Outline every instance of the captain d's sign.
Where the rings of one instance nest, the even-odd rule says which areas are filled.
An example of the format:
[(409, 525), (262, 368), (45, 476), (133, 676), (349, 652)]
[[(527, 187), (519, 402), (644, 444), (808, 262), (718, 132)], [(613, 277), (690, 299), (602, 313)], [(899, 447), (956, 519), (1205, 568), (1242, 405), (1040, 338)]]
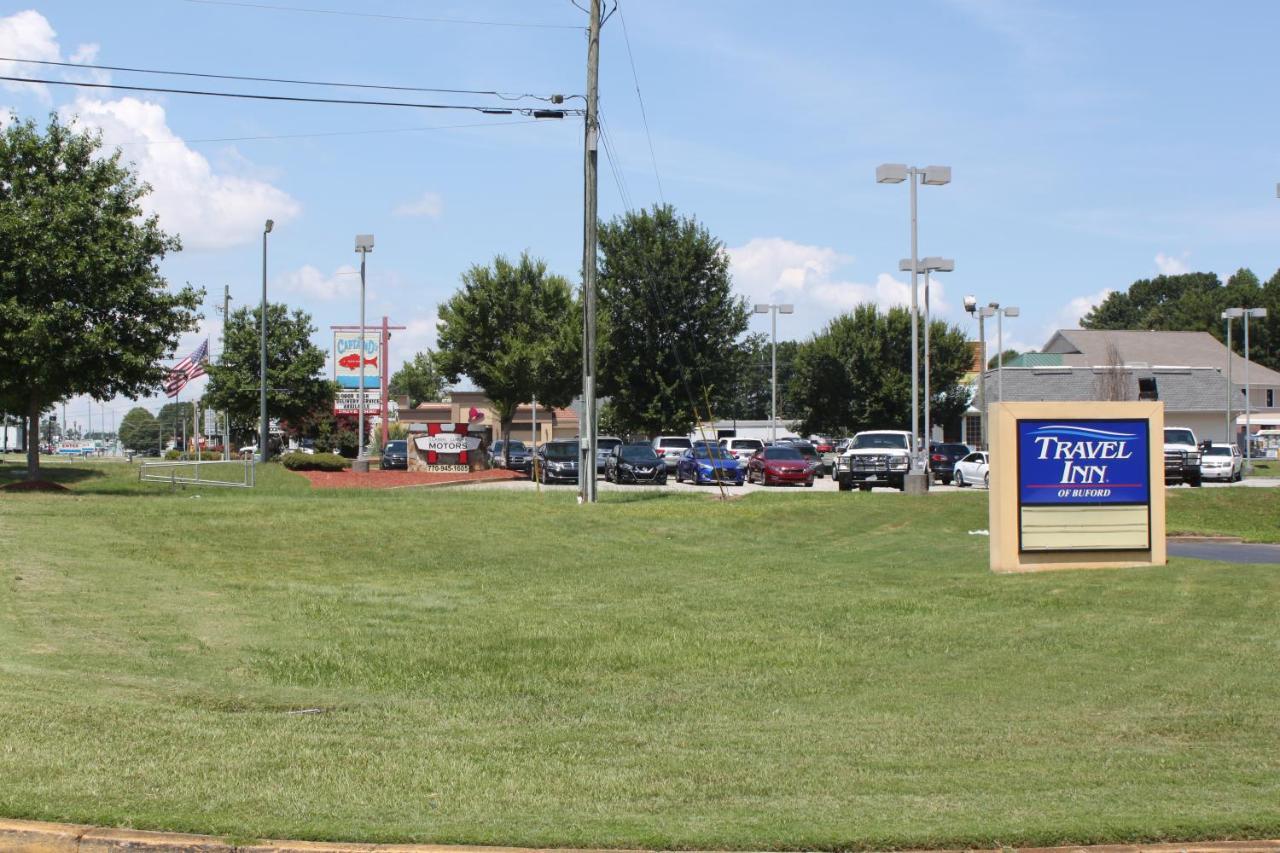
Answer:
[(1162, 445), (1153, 449), (1151, 436), (1163, 434), (1163, 405), (1158, 402), (1080, 402), (1005, 403), (993, 405), (989, 504), (992, 570), (1000, 571), (1031, 571), (1050, 568), (1124, 566), (1165, 563), (1163, 487), (1163, 468)]

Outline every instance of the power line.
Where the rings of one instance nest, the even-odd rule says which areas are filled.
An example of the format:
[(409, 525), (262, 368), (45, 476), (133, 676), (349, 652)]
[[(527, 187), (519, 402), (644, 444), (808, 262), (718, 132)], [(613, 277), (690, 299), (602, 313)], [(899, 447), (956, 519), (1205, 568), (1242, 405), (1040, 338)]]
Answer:
[(226, 74), (150, 69), (142, 68), (7, 57), (0, 57), (0, 61), (70, 68), (112, 71), (118, 72), (211, 79), (275, 83), (294, 85), (431, 93), (487, 95), (509, 100), (531, 99), (559, 103), (564, 99), (562, 95), (541, 96), (528, 93), (520, 94), (490, 90), (479, 90), (406, 86), (397, 85), (320, 81)]
[(625, 18), (625, 14), (621, 11), (620, 6), (615, 1), (615, 8), (618, 12), (621, 22), (637, 96), (649, 149), (660, 200), (665, 205), (665, 197), (661, 180), (658, 170), (655, 151), (647, 117), (644, 101), (641, 92), (635, 62)]
[(486, 114), (505, 115), (518, 114), (531, 116), (537, 113), (545, 113), (547, 117), (562, 117), (566, 115), (582, 115), (582, 110), (545, 110), (523, 107), (498, 108), (473, 105), (456, 105), (329, 98), (316, 98), (296, 96), (243, 93), (152, 87), (42, 79), (0, 75), (0, 80), (25, 83), (187, 95), (282, 102), (395, 107), (421, 109), (474, 111)]
[(198, 4), (294, 12), (407, 22), (453, 24), (517, 28), (582, 30), (583, 27), (576, 25), (511, 22), (488, 20), (408, 16), (303, 7), (287, 6), (262, 3), (246, 2), (242, 0), (186, 0), (186, 2)]
[(247, 136), (186, 139), (158, 140), (151, 141), (141, 140), (126, 142), (104, 143), (105, 147), (148, 146), (155, 145), (242, 142), (368, 135), (420, 132), (439, 130), (483, 127), (487, 128), (520, 125), (539, 124), (543, 122), (538, 119), (527, 119), (518, 121), (502, 122), (479, 122), (462, 124), (383, 129)]
[(606, 156), (625, 210), (634, 210), (629, 190), (624, 177), (620, 160), (617, 155), (610, 135), (605, 124), (603, 114), (599, 114), (599, 120), (600, 136)]

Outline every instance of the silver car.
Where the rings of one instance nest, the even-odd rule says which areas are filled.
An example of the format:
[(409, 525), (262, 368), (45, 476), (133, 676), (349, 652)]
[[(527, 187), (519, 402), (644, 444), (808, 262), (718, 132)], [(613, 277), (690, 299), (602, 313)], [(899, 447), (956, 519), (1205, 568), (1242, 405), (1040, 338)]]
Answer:
[(761, 439), (747, 438), (724, 438), (719, 440), (721, 446), (738, 460), (741, 465), (745, 468), (750, 459), (756, 452), (764, 447), (764, 443)]
[(692, 447), (692, 442), (687, 436), (658, 436), (653, 440), (652, 445), (655, 452), (662, 458), (669, 473), (674, 473), (680, 458), (684, 452)]

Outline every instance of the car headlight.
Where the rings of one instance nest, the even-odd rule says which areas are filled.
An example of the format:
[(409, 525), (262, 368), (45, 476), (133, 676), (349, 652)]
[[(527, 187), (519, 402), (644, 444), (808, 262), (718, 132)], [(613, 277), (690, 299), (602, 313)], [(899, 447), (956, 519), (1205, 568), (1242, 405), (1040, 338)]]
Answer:
[(1187, 463), (1192, 464), (1199, 464), (1201, 460), (1200, 454), (1195, 452), (1187, 453), (1186, 458)]
[(898, 469), (907, 469), (909, 466), (909, 459), (905, 457), (895, 457), (890, 462), (890, 467)]

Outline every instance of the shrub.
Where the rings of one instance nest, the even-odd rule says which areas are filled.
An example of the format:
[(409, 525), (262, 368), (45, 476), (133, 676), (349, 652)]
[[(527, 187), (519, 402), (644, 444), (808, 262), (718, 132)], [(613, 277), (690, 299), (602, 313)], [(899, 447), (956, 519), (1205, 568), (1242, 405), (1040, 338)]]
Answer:
[[(164, 459), (168, 461), (195, 461), (193, 455), (189, 452), (184, 456), (181, 450), (171, 449), (165, 452)], [(222, 461), (222, 453), (206, 450), (200, 453), (200, 461)], [(236, 458), (233, 454), (233, 459)]]
[(298, 453), (288, 453), (280, 457), (280, 461), (287, 469), (297, 471), (341, 471), (350, 466), (351, 462), (335, 454), (327, 453), (308, 454)]

